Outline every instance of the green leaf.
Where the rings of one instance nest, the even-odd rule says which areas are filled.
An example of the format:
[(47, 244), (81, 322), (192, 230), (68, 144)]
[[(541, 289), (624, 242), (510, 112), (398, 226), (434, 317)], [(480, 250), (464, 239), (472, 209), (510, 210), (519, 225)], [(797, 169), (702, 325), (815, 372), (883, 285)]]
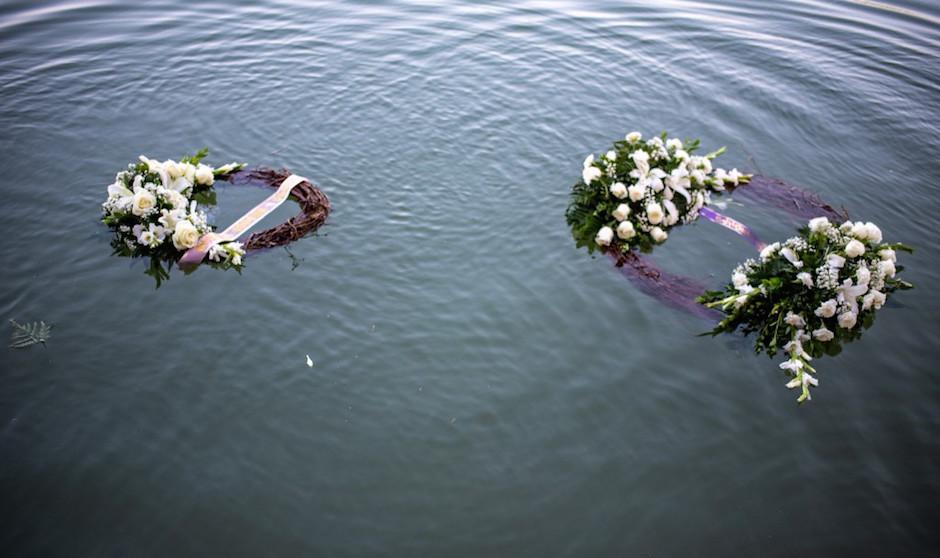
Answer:
[(14, 329), (11, 336), (10, 348), (17, 349), (26, 348), (36, 344), (44, 344), (51, 336), (51, 326), (42, 321), (29, 324), (20, 324), (11, 318), (9, 321)]
[(196, 165), (200, 163), (202, 159), (203, 159), (208, 155), (209, 151), (206, 146), (198, 151), (195, 155), (191, 156), (184, 156), (181, 160), (181, 162)]

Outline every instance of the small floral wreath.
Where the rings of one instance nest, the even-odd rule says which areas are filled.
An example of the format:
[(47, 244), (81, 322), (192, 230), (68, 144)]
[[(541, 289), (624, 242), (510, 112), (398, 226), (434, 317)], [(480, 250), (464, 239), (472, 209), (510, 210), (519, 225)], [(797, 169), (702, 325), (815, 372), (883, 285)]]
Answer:
[[(194, 155), (162, 162), (143, 156), (116, 175), (114, 182), (108, 186), (108, 197), (102, 205), (103, 215), (102, 220), (113, 232), (112, 246), (116, 255), (137, 258), (150, 258), (151, 264), (147, 273), (155, 277), (158, 284), (169, 276), (169, 268), (188, 250), (194, 247), (202, 236), (213, 231), (204, 208), (215, 204), (214, 185), (217, 179), (236, 183), (259, 182), (276, 188), (291, 173), (287, 171), (262, 168), (246, 171), (244, 163), (231, 163), (216, 168), (202, 163), (209, 149), (203, 149)], [(214, 244), (208, 252), (208, 262), (212, 267), (241, 269), (246, 251), (281, 246), (298, 239), (315, 230), (326, 220), (330, 210), (329, 199), (306, 179), (291, 189), (291, 195), (301, 204), (301, 213), (288, 221), (270, 229), (251, 235), (245, 243), (230, 241)]]

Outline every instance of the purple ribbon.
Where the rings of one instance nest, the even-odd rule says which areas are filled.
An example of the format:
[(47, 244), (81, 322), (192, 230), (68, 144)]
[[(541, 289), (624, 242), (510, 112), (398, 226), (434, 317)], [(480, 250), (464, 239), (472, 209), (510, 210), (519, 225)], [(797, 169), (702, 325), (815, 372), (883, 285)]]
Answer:
[(749, 227), (738, 221), (725, 215), (719, 213), (707, 207), (704, 207), (699, 210), (700, 215), (710, 221), (720, 225), (737, 233), (745, 238), (759, 251), (766, 246)]

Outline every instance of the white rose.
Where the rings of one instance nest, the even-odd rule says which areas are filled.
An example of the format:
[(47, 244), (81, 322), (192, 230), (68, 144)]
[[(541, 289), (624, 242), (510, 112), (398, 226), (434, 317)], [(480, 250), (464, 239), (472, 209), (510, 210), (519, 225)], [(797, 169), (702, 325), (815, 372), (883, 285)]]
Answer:
[(586, 184), (589, 184), (593, 181), (601, 177), (602, 173), (600, 169), (594, 166), (588, 166), (583, 169), (582, 176), (583, 179)]
[(880, 272), (886, 277), (894, 277), (896, 273), (895, 263), (889, 260), (888, 260), (884, 260), (878, 263)]
[(839, 314), (838, 321), (839, 326), (845, 329), (852, 329), (856, 325), (857, 319), (857, 315), (853, 312), (850, 311)]
[(214, 178), (213, 169), (209, 166), (200, 164), (196, 169), (194, 175), (195, 182), (199, 184), (208, 186), (214, 184)]
[(867, 230), (867, 236), (870, 241), (875, 244), (881, 243), (882, 239), (882, 232), (878, 226), (871, 222), (866, 222), (865, 227)]
[(630, 143), (635, 143), (639, 142), (642, 138), (642, 133), (635, 131), (630, 133), (625, 136), (625, 140)]
[(823, 232), (827, 230), (831, 227), (829, 220), (825, 217), (819, 217), (810, 220), (808, 225), (811, 232), (815, 233), (819, 232)]
[(798, 328), (802, 328), (805, 326), (805, 322), (801, 316), (792, 312), (793, 311), (788, 311), (784, 321), (789, 325)]
[(825, 327), (820, 327), (822, 328), (817, 329), (812, 332), (813, 337), (818, 340), (824, 342), (831, 341), (834, 337), (834, 333)]
[(700, 186), (704, 184), (706, 176), (705, 172), (699, 169), (695, 169), (690, 173), (690, 177), (695, 184)]
[(829, 318), (835, 315), (837, 308), (837, 300), (831, 299), (822, 303), (814, 312), (816, 316), (824, 318)]
[(612, 195), (619, 199), (624, 199), (627, 195), (627, 189), (625, 185), (621, 182), (617, 182), (610, 186), (610, 191)]
[(651, 224), (658, 224), (662, 222), (664, 216), (664, 212), (662, 208), (659, 203), (654, 202), (646, 205), (646, 211), (648, 219)]
[(777, 242), (767, 245), (767, 246), (761, 250), (760, 254), (760, 258), (765, 261), (769, 260), (776, 252), (781, 245)]
[(642, 200), (645, 196), (646, 188), (638, 184), (634, 184), (628, 188), (628, 192), (629, 196), (632, 201), (638, 201)]
[(667, 233), (659, 227), (653, 227), (650, 231), (651, 236), (655, 242), (660, 243), (664, 242), (668, 237)]
[(866, 267), (860, 267), (857, 271), (856, 275), (857, 281), (855, 282), (859, 285), (868, 285), (870, 281), (871, 275), (870, 270)]
[(852, 239), (846, 244), (845, 251), (847, 256), (851, 258), (855, 258), (860, 256), (865, 253), (865, 247), (863, 243), (858, 240)]
[(687, 162), (691, 159), (689, 153), (683, 149), (677, 149), (674, 155), (675, 158), (683, 162)]
[(613, 150), (609, 150), (606, 154), (606, 159), (610, 161), (615, 161), (617, 157), (617, 153)]
[(896, 254), (894, 250), (885, 248), (879, 251), (878, 255), (881, 260), (896, 262)]
[(738, 169), (734, 168), (728, 172), (727, 179), (731, 182), (736, 186), (739, 185), (740, 178), (744, 176)]
[(830, 268), (835, 269), (840, 269), (844, 266), (845, 262), (845, 258), (836, 254), (830, 254), (827, 258), (827, 263)]
[(147, 214), (156, 206), (156, 199), (153, 193), (143, 188), (139, 187), (135, 189), (132, 201), (132, 213), (137, 216), (142, 216)]
[(667, 140), (666, 145), (668, 149), (678, 150), (683, 148), (683, 144), (682, 141), (676, 138), (674, 138)]
[(583, 163), (583, 168), (588, 168), (588, 167), (593, 165), (595, 159), (593, 153), (586, 157)]
[(748, 284), (748, 280), (746, 274), (739, 272), (732, 274), (732, 282), (735, 287), (741, 287)]
[(189, 220), (182, 220), (176, 223), (175, 230), (172, 238), (174, 246), (179, 250), (192, 248), (198, 241), (200, 235), (195, 226)]
[(620, 204), (613, 212), (614, 218), (619, 221), (624, 221), (630, 213), (630, 207), (626, 204)]
[(624, 221), (619, 224), (616, 231), (617, 235), (620, 239), (627, 240), (631, 238), (636, 234), (632, 223), (628, 221)]
[(806, 287), (810, 288), (814, 287), (813, 279), (811, 274), (807, 272), (802, 272), (797, 274), (797, 279), (801, 281)]
[(598, 232), (595, 238), (596, 243), (601, 246), (608, 246), (613, 238), (613, 230), (607, 226), (603, 226)]
[(868, 237), (868, 229), (863, 222), (854, 222), (852, 229), (851, 234), (860, 240), (866, 240)]

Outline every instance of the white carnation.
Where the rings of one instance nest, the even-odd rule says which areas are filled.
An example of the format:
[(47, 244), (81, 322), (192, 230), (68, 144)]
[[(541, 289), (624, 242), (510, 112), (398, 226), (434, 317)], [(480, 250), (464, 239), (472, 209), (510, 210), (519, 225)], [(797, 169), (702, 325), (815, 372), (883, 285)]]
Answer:
[(583, 169), (582, 176), (584, 182), (588, 184), (601, 177), (602, 173), (600, 169), (595, 166), (588, 166)]
[(642, 138), (642, 133), (635, 131), (630, 133), (625, 136), (625, 140), (629, 143), (635, 143), (639, 142)]
[(823, 232), (827, 230), (831, 227), (829, 220), (825, 217), (820, 217), (809, 220), (809, 228), (811, 232)]

